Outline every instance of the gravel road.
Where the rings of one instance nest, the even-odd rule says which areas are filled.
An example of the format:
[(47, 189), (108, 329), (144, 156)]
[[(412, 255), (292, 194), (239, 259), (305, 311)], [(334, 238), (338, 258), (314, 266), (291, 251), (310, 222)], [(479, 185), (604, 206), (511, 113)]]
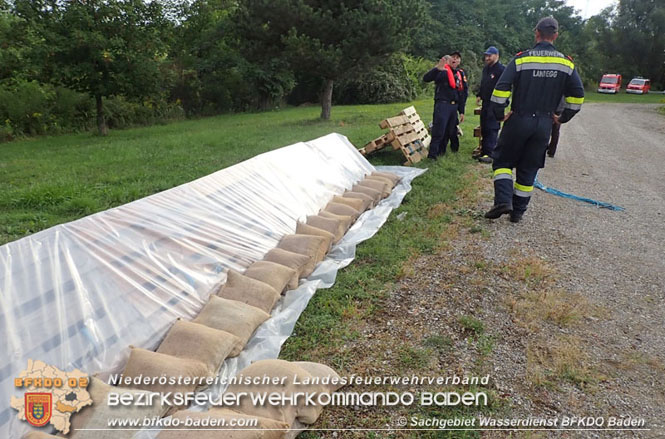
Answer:
[[(625, 208), (625, 212), (617, 212), (545, 193), (537, 190), (522, 223), (514, 225), (505, 218), (487, 223), (492, 235), (483, 249), (488, 257), (500, 258), (505, 256), (507, 248), (528, 249), (557, 267), (559, 285), (570, 291), (576, 292), (608, 310), (603, 318), (593, 320), (578, 334), (584, 341), (594, 363), (608, 375), (593, 392), (580, 392), (574, 397), (578, 402), (575, 415), (628, 415), (645, 418), (649, 431), (613, 434), (581, 434), (590, 437), (665, 437), (665, 180), (663, 170), (665, 162), (665, 117), (657, 112), (657, 105), (587, 104), (572, 121), (562, 126), (559, 147), (555, 158), (549, 159), (538, 178), (544, 185), (577, 195), (611, 203)], [(562, 396), (559, 404), (554, 404), (555, 411), (566, 412)], [(491, 206), (482, 202), (481, 210)]]

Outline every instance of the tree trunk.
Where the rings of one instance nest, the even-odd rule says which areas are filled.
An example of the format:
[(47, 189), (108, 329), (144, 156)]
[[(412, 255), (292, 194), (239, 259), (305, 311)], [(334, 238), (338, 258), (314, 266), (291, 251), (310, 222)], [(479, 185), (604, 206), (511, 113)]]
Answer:
[(96, 95), (97, 120), (98, 132), (100, 136), (104, 136), (108, 135), (108, 128), (107, 128), (104, 116), (103, 108), (102, 95)]
[(321, 119), (328, 120), (330, 119), (332, 102), (333, 84), (334, 81), (331, 79), (325, 79), (323, 92), (321, 98), (321, 107), (322, 105)]

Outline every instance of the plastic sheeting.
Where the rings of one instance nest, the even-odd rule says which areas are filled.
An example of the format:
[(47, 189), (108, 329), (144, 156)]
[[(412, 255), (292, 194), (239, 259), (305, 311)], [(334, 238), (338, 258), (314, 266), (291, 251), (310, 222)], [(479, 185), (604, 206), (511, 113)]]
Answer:
[[(334, 246), (325, 259), (308, 278), (301, 281), (297, 289), (287, 291), (274, 308), (270, 319), (260, 326), (239, 357), (226, 359), (218, 375), (225, 377), (232, 377), (252, 363), (259, 360), (277, 358), (282, 345), (292, 333), (298, 319), (318, 289), (331, 287), (335, 282), (338, 271), (353, 262), (357, 245), (373, 236), (386, 221), (392, 210), (400, 206), (405, 196), (411, 189), (412, 180), (427, 170), (393, 166), (378, 166), (376, 170), (394, 173), (402, 178), (389, 197), (383, 200), (374, 208), (361, 215), (344, 237)], [(160, 431), (155, 429), (137, 432), (133, 439), (154, 439)], [(306, 430), (307, 426), (296, 422), (295, 429), (288, 437), (295, 437), (299, 431)], [(224, 393), (224, 386), (205, 389), (206, 393), (217, 394)], [(194, 411), (205, 411), (208, 407), (190, 407)]]
[[(28, 427), (9, 406), (9, 394), (19, 395), (13, 388), (13, 378), (26, 367), (28, 359), (38, 359), (66, 371), (77, 368), (90, 373), (120, 372), (128, 355), (129, 344), (151, 349), (157, 346), (176, 318), (192, 319), (204, 305), (210, 293), (225, 280), (224, 270), (231, 268), (241, 271), (276, 245), (282, 235), (294, 232), (297, 220), (317, 212), (336, 194), (341, 193), (374, 169), (344, 136), (332, 134), (312, 141), (296, 144), (263, 154), (195, 181), (116, 208), (46, 230), (0, 247), (0, 343), (7, 354), (0, 359), (0, 437), (19, 437)], [(409, 182), (424, 170), (396, 167), (385, 169), (405, 177), (390, 197), (362, 216), (309, 278), (283, 298), (270, 319), (261, 326), (240, 357), (226, 361), (220, 373), (233, 374), (256, 359), (277, 357), (281, 345), (291, 333), (298, 317), (317, 288), (332, 285), (338, 269), (353, 261), (356, 243), (372, 236), (410, 189)]]

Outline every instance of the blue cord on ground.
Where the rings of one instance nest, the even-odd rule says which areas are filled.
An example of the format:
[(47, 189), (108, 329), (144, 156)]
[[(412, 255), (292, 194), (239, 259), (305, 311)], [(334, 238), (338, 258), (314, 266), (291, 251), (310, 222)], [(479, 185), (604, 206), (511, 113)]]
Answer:
[(609, 203), (597, 201), (589, 198), (580, 197), (576, 195), (563, 192), (546, 186), (539, 182), (537, 177), (534, 184), (535, 187), (548, 193), (556, 195), (562, 197), (584, 202), (592, 204), (602, 208), (610, 209), (616, 211), (623, 211), (626, 210), (622, 207), (616, 206)]

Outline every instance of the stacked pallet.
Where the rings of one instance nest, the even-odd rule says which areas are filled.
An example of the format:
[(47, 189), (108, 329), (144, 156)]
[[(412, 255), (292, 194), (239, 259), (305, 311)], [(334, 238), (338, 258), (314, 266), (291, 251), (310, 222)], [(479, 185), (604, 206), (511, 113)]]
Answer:
[(427, 156), (429, 146), (431, 139), (428, 131), (417, 112), (415, 108), (412, 106), (401, 111), (399, 115), (384, 120), (379, 124), (382, 129), (389, 129), (389, 132), (374, 140), (365, 145), (360, 151), (364, 155), (377, 151), (391, 145), (395, 150), (400, 149), (407, 160), (404, 164), (407, 166), (418, 162)]

